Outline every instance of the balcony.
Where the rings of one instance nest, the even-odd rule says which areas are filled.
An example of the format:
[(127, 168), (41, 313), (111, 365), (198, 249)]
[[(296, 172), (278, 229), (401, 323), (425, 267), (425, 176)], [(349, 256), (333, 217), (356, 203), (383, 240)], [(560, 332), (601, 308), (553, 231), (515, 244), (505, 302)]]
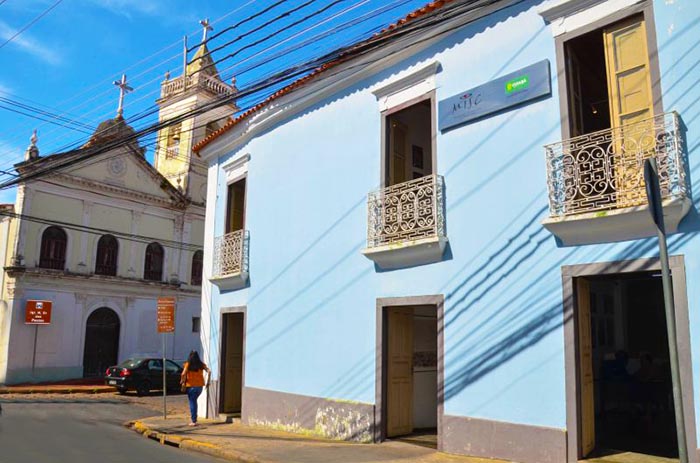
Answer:
[(377, 190), (368, 194), (368, 225), (367, 248), (362, 251), (365, 256), (374, 261), (381, 269), (393, 269), (441, 261), (447, 242), (445, 227), (444, 198), (444, 178), (438, 175), (429, 175), (420, 178)]
[(619, 241), (654, 236), (655, 228), (648, 211), (643, 171), (644, 160), (654, 155), (657, 161), (666, 229), (669, 234), (677, 231), (678, 225), (690, 208), (684, 154), (678, 113), (671, 112), (625, 126), (596, 132), (545, 146), (550, 216), (542, 222), (544, 227), (554, 234), (562, 245), (575, 245)]
[(192, 76), (187, 76), (186, 80), (183, 76), (163, 81), (161, 85), (161, 98), (166, 98), (196, 87), (197, 88), (206, 90), (219, 96), (233, 95), (236, 91), (235, 87), (227, 84), (217, 79), (202, 73), (198, 73)]
[(213, 269), (210, 281), (222, 290), (231, 290), (243, 288), (247, 283), (248, 277), (248, 253), (249, 235), (247, 230), (238, 230), (215, 238), (213, 254)]

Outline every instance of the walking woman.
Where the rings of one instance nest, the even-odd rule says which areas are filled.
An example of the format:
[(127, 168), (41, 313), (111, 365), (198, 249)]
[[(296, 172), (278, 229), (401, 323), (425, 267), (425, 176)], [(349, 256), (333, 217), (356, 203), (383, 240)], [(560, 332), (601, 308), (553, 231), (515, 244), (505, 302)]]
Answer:
[[(191, 351), (189, 355), (188, 360), (184, 365), (183, 371), (181, 375), (181, 386), (186, 389), (187, 396), (188, 396), (191, 418), (190, 426), (197, 426), (197, 400), (202, 392), (204, 385), (208, 386), (210, 371), (206, 365), (201, 360), (197, 351)], [(208, 372), (206, 384), (204, 378), (204, 371)]]

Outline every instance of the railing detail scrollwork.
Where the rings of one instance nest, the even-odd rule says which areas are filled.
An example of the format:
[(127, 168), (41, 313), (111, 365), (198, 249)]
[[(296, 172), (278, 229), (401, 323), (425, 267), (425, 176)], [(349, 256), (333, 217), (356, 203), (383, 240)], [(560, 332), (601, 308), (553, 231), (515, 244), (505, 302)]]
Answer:
[(368, 234), (367, 239), (369, 248), (421, 239), (445, 236), (444, 191), (444, 180), (442, 176), (432, 174), (413, 180), (377, 190), (368, 194)]
[(248, 253), (249, 233), (245, 230), (238, 230), (215, 238), (213, 253), (213, 277), (217, 278), (240, 274), (248, 272)]
[(687, 196), (686, 170), (682, 147), (682, 139), (679, 127), (679, 115), (675, 112), (669, 112), (632, 124), (600, 131), (551, 144), (545, 146), (550, 216), (556, 217), (645, 205), (646, 199), (643, 168), (645, 159), (654, 156), (657, 160), (662, 199), (683, 198)]

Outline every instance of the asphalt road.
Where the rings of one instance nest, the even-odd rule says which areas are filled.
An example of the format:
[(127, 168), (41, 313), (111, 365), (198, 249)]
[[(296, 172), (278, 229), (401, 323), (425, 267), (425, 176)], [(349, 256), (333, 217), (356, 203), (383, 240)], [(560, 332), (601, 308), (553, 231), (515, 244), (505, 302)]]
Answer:
[(2, 410), (0, 417), (0, 463), (85, 463), (89, 462), (108, 463), (185, 463), (222, 463), (222, 460), (159, 444), (123, 427), (123, 423), (130, 420), (156, 415), (153, 409), (118, 400), (110, 395), (99, 399), (44, 398), (33, 396), (9, 401), (0, 399)]

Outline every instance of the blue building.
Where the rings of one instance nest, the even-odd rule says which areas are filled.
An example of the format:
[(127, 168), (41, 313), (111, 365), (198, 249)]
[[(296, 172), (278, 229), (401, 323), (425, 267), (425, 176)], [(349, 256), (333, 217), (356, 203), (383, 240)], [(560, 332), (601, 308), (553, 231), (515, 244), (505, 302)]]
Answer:
[(678, 457), (669, 349), (656, 234), (646, 203), (642, 163), (651, 156), (657, 159), (669, 245), (682, 393), (683, 428), (690, 462), (698, 462), (697, 387), (700, 383), (700, 247), (696, 189), (700, 138), (700, 87), (696, 76), (700, 58), (700, 5), (690, 0), (539, 0), (454, 1), (431, 3), (277, 93), (207, 137), (194, 148), (209, 164), (202, 317), (203, 350), (215, 381), (202, 401), (209, 416), (240, 412), (243, 422), (317, 433), (328, 437), (378, 442), (407, 435), (434, 435), (440, 451), (524, 462), (572, 462), (610, 450)]

